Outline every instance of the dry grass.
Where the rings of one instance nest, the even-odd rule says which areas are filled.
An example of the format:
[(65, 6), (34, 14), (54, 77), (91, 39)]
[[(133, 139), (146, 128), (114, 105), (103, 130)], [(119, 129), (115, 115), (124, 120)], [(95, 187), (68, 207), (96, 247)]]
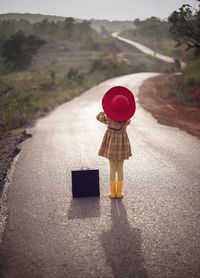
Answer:
[[(23, 126), (52, 109), (56, 106), (71, 99), (95, 84), (108, 78), (118, 75), (129, 73), (133, 71), (133, 67), (123, 62), (119, 62), (113, 52), (113, 45), (112, 41), (104, 43), (95, 49), (90, 49), (89, 45), (78, 42), (67, 42), (63, 40), (50, 40), (47, 44), (43, 46), (35, 57), (29, 69), (25, 71), (11, 73), (0, 77), (0, 135), (6, 131)], [(100, 68), (94, 68), (96, 61), (104, 66)]]

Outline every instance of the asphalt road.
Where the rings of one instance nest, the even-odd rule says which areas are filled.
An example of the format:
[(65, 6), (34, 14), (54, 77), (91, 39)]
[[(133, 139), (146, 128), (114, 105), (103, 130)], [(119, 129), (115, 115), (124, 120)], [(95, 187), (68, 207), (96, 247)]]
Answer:
[[(113, 32), (112, 35), (113, 37), (118, 39), (131, 45), (132, 45), (137, 48), (143, 52), (156, 58), (164, 61), (170, 63), (174, 63), (174, 58), (161, 54), (155, 51), (144, 45), (132, 40), (124, 38), (124, 37), (119, 36), (119, 32)], [(184, 68), (186, 64), (185, 63), (181, 61), (181, 67)]]
[[(22, 145), (22, 150), (16, 163), (13, 177), (8, 189), (8, 201), (9, 217), (1, 248), (1, 278), (76, 278), (103, 277), (107, 278), (136, 277), (168, 277), (195, 278), (200, 277), (200, 160), (200, 140), (178, 129), (158, 124), (154, 118), (137, 104), (137, 110), (136, 114), (127, 130), (130, 138), (133, 155), (125, 164), (124, 196), (123, 200), (111, 200), (107, 197), (109, 177), (108, 166), (108, 161), (97, 154), (106, 127), (96, 120), (96, 115), (101, 109), (101, 99), (106, 90), (115, 85), (121, 85), (128, 86), (137, 96), (139, 87), (145, 79), (154, 75), (150, 73), (139, 73), (109, 80), (89, 90), (75, 99), (60, 106), (47, 116), (37, 121), (36, 126), (31, 130), (33, 137), (25, 141)], [(83, 167), (99, 168), (101, 194), (100, 198), (72, 199), (71, 188), (71, 170)]]

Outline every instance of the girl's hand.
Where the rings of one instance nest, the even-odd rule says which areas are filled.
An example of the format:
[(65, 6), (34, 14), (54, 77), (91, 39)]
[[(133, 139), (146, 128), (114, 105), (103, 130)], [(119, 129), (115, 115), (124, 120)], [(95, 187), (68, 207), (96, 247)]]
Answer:
[(126, 123), (128, 126), (131, 122), (131, 120), (127, 120), (127, 123)]
[(105, 113), (104, 112), (100, 112), (96, 117), (97, 120), (103, 123), (107, 123), (107, 118), (106, 120)]
[(95, 117), (98, 118), (104, 115), (104, 112), (101, 112)]

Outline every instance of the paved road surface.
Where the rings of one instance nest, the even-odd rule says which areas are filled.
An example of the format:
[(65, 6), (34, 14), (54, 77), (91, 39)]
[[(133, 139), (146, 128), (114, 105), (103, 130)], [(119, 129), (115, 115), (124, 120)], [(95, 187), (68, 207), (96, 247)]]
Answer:
[[(118, 35), (120, 33), (118, 32), (113, 32), (112, 35), (113, 37), (125, 42), (132, 45), (137, 48), (143, 52), (156, 58), (167, 62), (170, 63), (174, 63), (174, 58), (161, 54), (149, 48), (148, 47), (141, 44), (132, 40), (124, 38)], [(183, 69), (186, 64), (183, 62), (181, 62), (181, 66)]]
[[(200, 175), (199, 171), (200, 141), (194, 137), (178, 129), (158, 124), (152, 116), (138, 105), (136, 114), (128, 130), (133, 153), (133, 157), (125, 163), (125, 173), (124, 200), (111, 200), (107, 197), (108, 187), (108, 162), (97, 154), (106, 127), (96, 121), (95, 116), (101, 109), (100, 103), (102, 96), (107, 89), (115, 85), (126, 85), (137, 94), (138, 88), (143, 80), (154, 75), (150, 73), (139, 73), (109, 80), (89, 90), (79, 97), (60, 106), (47, 116), (39, 120), (32, 130), (33, 137), (23, 143), (21, 152), (17, 162), (12, 182), (9, 187), (8, 196), (9, 220), (4, 236), (1, 251), (1, 278), (76, 278), (103, 277), (107, 278), (136, 277), (179, 277), (183, 278), (200, 277), (200, 216), (199, 187)], [(100, 169), (100, 175), (101, 197), (73, 200), (71, 196), (71, 183), (70, 174), (72, 169), (80, 169), (81, 165)]]

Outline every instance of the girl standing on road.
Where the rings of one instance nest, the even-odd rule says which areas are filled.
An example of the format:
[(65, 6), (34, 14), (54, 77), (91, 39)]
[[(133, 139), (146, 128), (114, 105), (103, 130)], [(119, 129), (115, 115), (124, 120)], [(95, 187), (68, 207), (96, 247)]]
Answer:
[[(129, 158), (132, 154), (129, 139), (126, 130), (127, 127), (130, 123), (130, 118), (134, 115), (136, 108), (134, 96), (130, 90), (125, 87), (119, 86), (115, 86), (108, 90), (103, 97), (102, 101), (102, 105), (104, 112), (101, 112), (96, 116), (97, 120), (103, 123), (107, 126), (107, 130), (103, 138), (103, 140), (99, 150), (98, 155), (105, 157), (109, 160), (110, 168), (110, 189), (109, 198), (122, 198), (123, 196), (122, 192), (123, 176), (123, 168), (124, 160)], [(115, 178), (117, 173), (117, 179)]]

